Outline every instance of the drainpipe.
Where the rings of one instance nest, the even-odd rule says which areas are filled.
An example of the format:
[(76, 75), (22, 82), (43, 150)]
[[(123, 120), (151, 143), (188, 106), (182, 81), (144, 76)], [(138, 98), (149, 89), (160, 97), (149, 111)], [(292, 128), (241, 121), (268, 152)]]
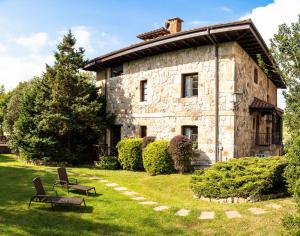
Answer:
[(215, 39), (214, 39), (210, 33), (210, 28), (208, 28), (207, 32), (210, 40), (214, 46), (215, 58), (215, 162), (218, 162), (219, 160), (219, 151), (220, 153), (219, 146), (219, 48), (218, 44)]

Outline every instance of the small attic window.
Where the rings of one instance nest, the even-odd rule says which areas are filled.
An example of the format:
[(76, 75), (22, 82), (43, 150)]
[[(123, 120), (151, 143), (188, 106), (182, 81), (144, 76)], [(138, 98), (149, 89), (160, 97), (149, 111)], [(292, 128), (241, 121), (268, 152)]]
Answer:
[(111, 67), (111, 77), (115, 77), (119, 76), (123, 74), (123, 64), (121, 64)]

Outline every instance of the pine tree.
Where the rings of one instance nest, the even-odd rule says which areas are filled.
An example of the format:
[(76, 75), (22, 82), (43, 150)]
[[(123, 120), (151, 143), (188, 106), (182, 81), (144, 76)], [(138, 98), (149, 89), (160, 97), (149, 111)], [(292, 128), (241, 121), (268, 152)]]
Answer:
[(53, 66), (46, 65), (46, 72), (38, 79), (36, 79), (31, 88), (25, 95), (22, 105), (22, 110), (19, 118), (15, 125), (15, 133), (13, 138), (16, 144), (25, 157), (33, 159), (44, 159), (54, 161), (67, 161), (74, 164), (84, 162), (91, 161), (93, 144), (97, 143), (99, 136), (103, 135), (108, 120), (105, 111), (105, 102), (104, 97), (98, 94), (98, 89), (92, 81), (91, 75), (80, 70), (85, 65), (84, 48), (74, 49), (76, 41), (70, 30), (64, 37), (62, 42), (58, 45), (55, 54), (55, 62)]

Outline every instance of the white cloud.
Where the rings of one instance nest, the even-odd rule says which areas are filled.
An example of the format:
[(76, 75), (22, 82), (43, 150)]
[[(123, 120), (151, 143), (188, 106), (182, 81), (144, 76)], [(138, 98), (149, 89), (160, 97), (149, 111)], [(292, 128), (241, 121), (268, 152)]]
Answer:
[[(241, 19), (251, 18), (254, 23), (263, 37), (267, 44), (269, 44), (270, 40), (277, 31), (279, 25), (284, 23), (289, 24), (298, 20), (298, 16), (300, 13), (300, 5), (299, 0), (274, 0), (274, 2), (269, 4), (265, 6), (255, 8), (251, 12), (244, 15)], [(284, 98), (280, 89), (278, 92), (278, 106), (284, 109), (285, 105)]]
[(48, 35), (47, 33), (43, 32), (38, 32), (40, 33), (36, 33), (29, 36), (23, 36), (15, 38), (14, 41), (15, 43), (24, 47), (32, 51), (37, 51), (41, 49), (42, 47), (46, 46), (49, 40)]
[(266, 42), (269, 44), (269, 39), (271, 39), (278, 29), (278, 25), (285, 23), (289, 24), (298, 20), (298, 14), (300, 14), (300, 4), (299, 0), (274, 0), (274, 2), (269, 4), (265, 6), (255, 8), (251, 12), (244, 15), (241, 19), (251, 18)]
[[(67, 30), (62, 30), (53, 35), (42, 32), (38, 32), (28, 36), (20, 35), (8, 35), (5, 40), (0, 42), (0, 84), (4, 84), (6, 89), (12, 89), (20, 82), (29, 80), (35, 76), (41, 75), (45, 68), (45, 63), (52, 65), (54, 61), (53, 51), (55, 51), (57, 44), (61, 42), (63, 37), (67, 32)], [(121, 46), (120, 41), (114, 36), (108, 33), (98, 31), (85, 26), (75, 26), (70, 28), (77, 40), (76, 47), (84, 47), (86, 50), (86, 57), (92, 57), (97, 56)]]
[(231, 13), (234, 11), (230, 8), (225, 6), (223, 6), (219, 8), (222, 12)]

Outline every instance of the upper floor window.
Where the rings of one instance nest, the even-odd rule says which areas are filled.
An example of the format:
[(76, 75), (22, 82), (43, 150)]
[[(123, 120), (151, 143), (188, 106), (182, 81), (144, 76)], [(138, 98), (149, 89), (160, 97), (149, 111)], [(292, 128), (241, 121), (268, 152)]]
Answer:
[(143, 138), (147, 136), (147, 126), (140, 126), (140, 137)]
[(258, 81), (258, 71), (256, 67), (254, 70), (254, 81), (257, 85)]
[(111, 67), (111, 77), (114, 77), (119, 76), (123, 74), (123, 64), (121, 64)]
[(188, 97), (197, 96), (198, 94), (198, 73), (195, 73), (191, 74), (186, 74), (182, 75), (182, 97)]
[(188, 138), (192, 140), (193, 144), (193, 146), (197, 147), (198, 141), (198, 127), (196, 126), (182, 126), (182, 134)]
[(147, 80), (144, 80), (140, 82), (140, 100), (143, 101), (147, 101)]

